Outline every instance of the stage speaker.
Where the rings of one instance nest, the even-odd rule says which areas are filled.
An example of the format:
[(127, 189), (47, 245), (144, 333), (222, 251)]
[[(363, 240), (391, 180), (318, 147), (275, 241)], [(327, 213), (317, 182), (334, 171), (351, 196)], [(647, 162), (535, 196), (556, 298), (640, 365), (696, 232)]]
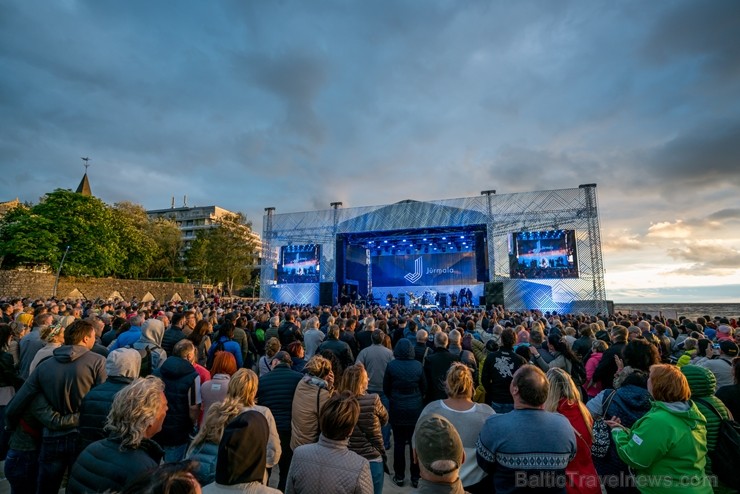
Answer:
[(476, 280), (479, 282), (489, 282), (488, 261), (487, 236), (485, 231), (479, 231), (475, 233), (475, 251), (476, 273)]
[(405, 293), (400, 293), (398, 296), (398, 304), (402, 306), (405, 306), (406, 304), (406, 297)]
[(335, 304), (336, 296), (336, 284), (333, 282), (321, 282), (319, 288), (320, 291), (319, 296), (319, 304), (323, 306), (331, 306)]
[(485, 303), (487, 307), (492, 306), (504, 305), (504, 291), (503, 282), (492, 282), (484, 284), (485, 296)]

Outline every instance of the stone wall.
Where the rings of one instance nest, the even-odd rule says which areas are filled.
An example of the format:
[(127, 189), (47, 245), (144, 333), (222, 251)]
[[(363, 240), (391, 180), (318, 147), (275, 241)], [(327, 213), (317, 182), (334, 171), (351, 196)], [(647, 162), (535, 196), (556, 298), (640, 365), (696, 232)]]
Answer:
[[(155, 299), (161, 301), (169, 301), (174, 299), (194, 301), (194, 288), (192, 284), (117, 279), (111, 278), (83, 278), (61, 277), (57, 289), (57, 299), (85, 299), (89, 300), (102, 299), (106, 300), (119, 297), (130, 301), (134, 296), (140, 301)], [(0, 297), (16, 297), (47, 298), (52, 296), (55, 278), (54, 274), (26, 271), (0, 270)]]

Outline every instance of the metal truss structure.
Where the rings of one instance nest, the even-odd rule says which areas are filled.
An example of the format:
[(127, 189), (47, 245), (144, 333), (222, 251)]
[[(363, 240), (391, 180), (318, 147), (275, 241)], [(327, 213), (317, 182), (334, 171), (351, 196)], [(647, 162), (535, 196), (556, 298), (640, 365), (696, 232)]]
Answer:
[[(274, 208), (267, 208), (263, 224), (263, 267), (261, 275), (261, 298), (275, 299), (279, 289), (280, 298), (298, 304), (317, 302), (319, 283), (308, 284), (276, 285), (276, 264), (280, 246), (292, 244), (322, 244), (320, 282), (335, 282), (336, 236), (340, 234), (486, 225), (489, 277), (491, 281), (504, 283), (505, 307), (516, 310), (535, 309), (568, 312), (605, 313), (607, 309), (597, 201), (595, 183), (575, 188), (497, 195), (492, 191), (486, 191), (480, 196), (423, 202), (408, 200), (389, 205), (349, 208), (340, 208), (337, 202), (332, 209), (308, 212), (276, 214)], [(545, 279), (514, 279), (510, 277), (509, 247), (511, 234), (524, 231), (538, 231), (550, 229), (575, 230), (579, 278)]]

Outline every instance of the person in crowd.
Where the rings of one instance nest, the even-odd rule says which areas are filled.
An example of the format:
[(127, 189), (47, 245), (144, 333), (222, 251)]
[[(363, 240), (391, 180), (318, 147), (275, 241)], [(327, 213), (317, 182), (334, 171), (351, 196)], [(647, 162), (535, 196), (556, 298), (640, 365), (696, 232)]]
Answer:
[(0, 362), (0, 425), (4, 425), (4, 411), (5, 407), (13, 397), (18, 389), (22, 386), (23, 382), (15, 368), (14, 361), (12, 354), (8, 351), (8, 342), (13, 338), (13, 333), (10, 325), (4, 323), (0, 325)]
[[(712, 494), (712, 487), (704, 472), (707, 454), (706, 419), (690, 399), (690, 389), (686, 378), (677, 367), (664, 364), (651, 366), (647, 387), (654, 400), (651, 410), (628, 429), (622, 426), (617, 418), (608, 420), (619, 457), (636, 472), (636, 484), (647, 486), (640, 491), (654, 493), (690, 492), (694, 494)], [(690, 491), (685, 485), (691, 485)]]
[[(357, 363), (361, 363), (365, 368), (369, 378), (368, 393), (373, 393), (378, 395), (384, 407), (388, 410), (390, 406), (388, 398), (384, 391), (383, 384), (387, 366), (394, 359), (392, 350), (383, 345), (387, 335), (380, 329), (372, 330), (371, 339), (371, 345), (361, 350), (356, 360)], [(382, 427), (384, 447), (386, 451), (391, 447), (391, 427), (389, 422)]]
[(327, 402), (334, 390), (334, 375), (330, 361), (320, 355), (316, 355), (307, 362), (305, 369), (306, 373), (297, 384), (293, 398), (291, 420), (291, 437), (290, 446), (293, 451), (299, 446), (316, 442), (319, 438), (320, 433), (319, 426), (319, 413), (323, 404)]
[(733, 384), (734, 380), (732, 365), (732, 360), (738, 356), (738, 346), (732, 341), (728, 340), (724, 340), (719, 343), (719, 356), (713, 355), (714, 349), (710, 346), (707, 350), (706, 357), (696, 362), (696, 365), (707, 368), (715, 375), (717, 386), (725, 386)]
[[(711, 456), (715, 449), (720, 427), (720, 421), (730, 419), (730, 413), (721, 400), (713, 395), (716, 388), (716, 378), (710, 370), (703, 367), (692, 365), (686, 365), (680, 369), (686, 379), (690, 389), (690, 398), (700, 412), (706, 419), (706, 444), (708, 453), (706, 459), (705, 472), (709, 478), (713, 475)], [(723, 492), (727, 492), (726, 488)]]
[(368, 461), (356, 453), (348, 449), (348, 443), (360, 415), (360, 406), (356, 398), (347, 392), (333, 395), (321, 408), (319, 419), (320, 435), (317, 443), (301, 445), (295, 449), (288, 476), (285, 494), (309, 494), (321, 492), (323, 494), (370, 494), (374, 492), (372, 478)]
[[(227, 395), (230, 378), (237, 370), (236, 361), (233, 355), (228, 352), (219, 352), (215, 355), (211, 373), (211, 379), (201, 384), (201, 395), (203, 415), (207, 414), (209, 408), (215, 403), (222, 402)], [(197, 329), (190, 335), (191, 336), (196, 333)]]
[(119, 348), (109, 353), (106, 359), (106, 365), (107, 381), (93, 388), (86, 394), (81, 403), (79, 424), (81, 445), (81, 449), (93, 442), (106, 438), (106, 434), (104, 430), (107, 418), (116, 394), (128, 386), (138, 377), (141, 363), (141, 357), (138, 351), (128, 348)]
[[(466, 332), (465, 337), (456, 329), (449, 332), (448, 339), (449, 340), (448, 349), (451, 354), (458, 357), (461, 362), (468, 366), (473, 374), (474, 383), (477, 385), (479, 379), (478, 372), (478, 366), (475, 354), (472, 349), (472, 343), (474, 339), (472, 335), (473, 328), (471, 325), (471, 332)], [(463, 348), (464, 345), (469, 347), (467, 348)], [(468, 321), (472, 324), (472, 321)]]
[[(116, 338), (110, 345), (108, 349), (111, 351), (120, 348), (133, 346), (141, 337), (142, 324), (144, 323), (145, 319), (143, 315), (137, 313), (128, 319), (129, 327)], [(163, 328), (162, 333), (165, 332)]]
[[(90, 389), (106, 380), (105, 358), (90, 351), (95, 342), (95, 330), (88, 321), (78, 320), (65, 329), (65, 345), (55, 350), (53, 357), (42, 362), (23, 385), (5, 409), (7, 425), (13, 427), (17, 426), (25, 409), (38, 394), (43, 394), (55, 412), (62, 416), (78, 413), (81, 402)], [(38, 493), (56, 493), (60, 487), (65, 472), (74, 462), (79, 452), (78, 428), (45, 431), (39, 454)]]
[(30, 374), (30, 366), (37, 352), (47, 344), (41, 337), (42, 330), (52, 324), (53, 320), (53, 316), (48, 313), (43, 313), (35, 316), (33, 320), (33, 327), (30, 332), (23, 337), (19, 342), (20, 372), (20, 377), (26, 381)]
[(269, 426), (270, 435), (267, 447), (266, 467), (271, 470), (278, 462), (282, 452), (280, 440), (274, 417), (270, 409), (265, 406), (256, 404), (256, 397), (258, 389), (259, 381), (257, 374), (250, 369), (239, 369), (232, 377), (229, 386), (230, 394), (234, 389), (238, 393), (234, 396), (242, 402), (242, 411), (248, 411), (252, 410), (257, 411), (265, 416)]
[[(12, 357), (14, 366), (18, 368), (20, 361), (20, 348), (19, 346), (20, 340), (31, 330), (30, 323), (22, 322), (19, 317), (17, 321), (12, 321), (9, 325), (12, 335), (6, 346), (6, 350)], [(21, 314), (29, 317), (23, 319), (33, 320), (31, 314)]]
[(600, 383), (603, 390), (604, 389), (612, 388), (614, 377), (617, 371), (617, 358), (622, 358), (622, 353), (627, 343), (627, 329), (623, 326), (619, 325), (615, 325), (610, 332), (611, 345), (604, 354), (599, 364), (595, 370), (592, 379), (594, 383)]
[(292, 370), (302, 373), (305, 367), (306, 363), (305, 354), (304, 349), (302, 343), (298, 341), (295, 341), (288, 345), (288, 353), (290, 354), (292, 361)]
[(303, 376), (301, 373), (292, 370), (292, 359), (287, 352), (281, 351), (274, 355), (271, 363), (272, 367), (271, 372), (262, 374), (259, 379), (257, 394), (257, 402), (270, 409), (274, 417), (282, 451), (278, 462), (279, 474), (278, 490), (284, 491), (289, 467), (293, 456), (291, 445), (292, 432), (291, 428), (293, 400), (296, 389)]
[(490, 354), (484, 362), (481, 374), (481, 382), (486, 392), (486, 403), (490, 403), (492, 408), (498, 413), (506, 413), (514, 409), (514, 399), (510, 391), (510, 386), (514, 373), (527, 362), (513, 351), (516, 336), (512, 328), (505, 328), (501, 334), (501, 349)]
[(442, 331), (435, 333), (434, 340), (435, 348), (433, 353), (428, 354), (424, 362), (424, 373), (428, 388), (425, 398), (425, 403), (443, 399), (447, 396), (445, 392), (445, 382), (447, 373), (453, 362), (460, 362), (460, 357), (451, 353), (447, 348), (448, 344), (448, 335)]
[(86, 447), (72, 467), (66, 492), (70, 494), (85, 494), (91, 492), (118, 491), (137, 478), (154, 470), (163, 458), (163, 450), (151, 438), (161, 430), (167, 411), (167, 400), (164, 393), (164, 383), (158, 378), (150, 376), (135, 381), (117, 394), (113, 401), (106, 425), (110, 437), (95, 442)]
[[(459, 433), (465, 453), (465, 461), (458, 465), (460, 480), (466, 492), (473, 494), (483, 494), (489, 490), (490, 483), (486, 478), (486, 473), (477, 464), (475, 453), (478, 436), (486, 420), (495, 413), (490, 406), (472, 401), (475, 388), (473, 376), (468, 367), (460, 362), (453, 362), (447, 373), (445, 387), (447, 398), (431, 402), (422, 411), (418, 422), (423, 421), (425, 417), (433, 414), (441, 416), (447, 419)], [(422, 468), (422, 479), (424, 477)]]
[[(648, 373), (637, 369), (625, 368), (620, 374), (620, 379), (615, 379), (616, 388), (603, 390), (596, 396), (587, 402), (586, 406), (594, 418), (605, 419), (617, 417), (622, 425), (629, 428), (650, 410), (652, 405), (652, 399), (647, 389)], [(602, 478), (615, 479), (629, 478), (631, 474), (628, 467), (619, 457), (613, 441), (609, 437), (604, 456), (593, 456), (593, 461), (597, 471)], [(626, 485), (622, 482), (616, 482), (609, 481), (603, 483), (608, 494), (631, 494), (639, 491), (632, 485)]]
[(298, 325), (295, 322), (295, 315), (290, 312), (286, 313), (285, 318), (277, 330), (277, 335), (281, 344), (281, 349), (287, 349), (287, 346), (293, 341), (303, 341), (303, 336)]
[[(549, 367), (543, 364), (547, 364), (555, 358), (549, 351), (548, 345), (542, 328), (539, 323), (535, 322), (530, 332), (530, 346), (534, 347), (537, 351), (532, 353), (537, 353), (542, 360), (535, 359), (535, 364), (544, 371), (548, 371)], [(498, 338), (500, 341), (500, 335), (503, 330), (498, 324), (493, 328), (495, 329), (499, 328)]]
[[(359, 348), (357, 338), (356, 340), (355, 329), (358, 322), (354, 319), (344, 319), (344, 329), (340, 331), (339, 340), (345, 342), (349, 346), (352, 357), (353, 355), (353, 360), (357, 356), (359, 352)], [(350, 363), (347, 365), (351, 365), (351, 361)]]
[(254, 330), (255, 324), (253, 320), (249, 320), (249, 322), (245, 316), (241, 316), (236, 319), (234, 334), (234, 340), (240, 345), (244, 368), (253, 368), (256, 362), (258, 355), (258, 351), (255, 343)]
[(164, 331), (164, 335), (162, 337), (162, 348), (168, 355), (172, 355), (172, 350), (174, 349), (177, 342), (186, 338), (187, 336), (183, 330), (189, 316), (195, 318), (195, 313), (188, 314), (184, 312), (179, 312), (172, 315), (172, 325)]
[(318, 347), (317, 352), (321, 354), (326, 351), (331, 351), (338, 359), (343, 370), (354, 362), (354, 357), (349, 345), (345, 342), (339, 339), (340, 331), (339, 326), (335, 324), (329, 327), (327, 335), (327, 339)]
[(215, 482), (207, 484), (203, 489), (203, 494), (222, 494), (237, 492), (246, 492), (256, 494), (280, 494), (281, 491), (265, 485), (265, 476), (267, 461), (267, 446), (270, 435), (270, 429), (265, 416), (254, 410), (241, 413), (226, 425), (218, 446), (218, 452), (214, 478)]
[(325, 334), (320, 329), (320, 323), (318, 317), (314, 317), (308, 320), (307, 329), (303, 335), (305, 346), (305, 358), (310, 359), (316, 352), (318, 348), (325, 339)]
[(258, 369), (260, 375), (265, 375), (271, 371), (271, 363), (273, 358), (280, 350), (280, 343), (278, 339), (274, 337), (269, 339), (268, 339), (265, 345), (265, 354), (259, 360)]
[(186, 338), (190, 340), (198, 350), (196, 359), (198, 364), (204, 367), (206, 367), (209, 350), (212, 344), (211, 340), (212, 326), (207, 320), (202, 320), (198, 322), (193, 330)]
[(505, 414), (496, 414), (489, 417), (480, 433), (477, 445), (476, 455), (479, 466), (489, 474), (496, 492), (528, 492), (530, 486), (523, 485), (519, 478), (523, 472), (525, 478), (536, 477), (540, 479), (539, 492), (565, 493), (566, 468), (575, 456), (577, 449), (576, 437), (573, 428), (564, 416), (547, 412), (543, 408), (548, 395), (549, 383), (545, 373), (537, 367), (525, 364), (515, 372), (510, 385), (510, 392), (514, 400), (514, 410)]
[(601, 494), (601, 485), (592, 460), (591, 451), (593, 440), (593, 420), (590, 413), (581, 400), (580, 391), (568, 373), (563, 369), (556, 367), (551, 367), (547, 374), (549, 385), (548, 395), (544, 405), (545, 411), (556, 412), (567, 418), (576, 433), (577, 448), (575, 456), (566, 467), (567, 485), (568, 494), (586, 493), (595, 494)]
[(232, 354), (235, 358), (238, 368), (243, 368), (243, 362), (240, 345), (234, 340), (234, 326), (231, 322), (227, 320), (220, 326), (212, 344), (208, 352), (208, 367), (212, 366), (213, 359), (217, 351), (227, 351)]
[(106, 346), (102, 344), (102, 339), (101, 339), (103, 331), (106, 325), (103, 319), (97, 315), (93, 314), (85, 318), (90, 324), (94, 327), (96, 336), (96, 342), (93, 347), (92, 351), (104, 357), (108, 357), (109, 351)]
[(280, 326), (280, 318), (277, 314), (269, 319), (268, 326), (265, 331), (265, 341), (269, 341), (273, 337), (278, 339), (279, 343), (279, 334), (278, 330)]
[[(394, 360), (388, 363), (385, 374), (383, 387), (385, 395), (389, 398), (389, 416), (394, 438), (393, 450), (394, 454), (393, 465), (394, 471), (393, 482), (398, 486), (403, 486), (404, 482), (406, 466), (406, 450), (409, 445), (409, 456), (411, 456), (411, 440), (416, 422), (423, 408), (423, 397), (427, 390), (427, 383), (421, 363), (415, 360), (413, 346), (409, 338), (402, 338), (396, 345), (394, 352)], [(410, 467), (411, 481), (414, 486), (418, 485), (419, 473), (418, 465), (410, 461)]]
[(378, 395), (366, 393), (369, 382), (368, 375), (363, 365), (358, 363), (346, 368), (338, 388), (338, 392), (348, 392), (357, 399), (360, 406), (360, 413), (357, 426), (353, 430), (349, 443), (349, 450), (355, 452), (369, 461), (371, 474), (373, 482), (374, 494), (383, 494), (384, 466), (386, 457), (381, 429), (388, 421), (388, 412), (381, 402)]
[(593, 344), (596, 340), (593, 329), (590, 324), (582, 323), (579, 327), (579, 337), (572, 345), (572, 350), (582, 361), (586, 361), (586, 358), (593, 348)]
[(421, 329), (416, 332), (416, 343), (414, 349), (415, 359), (424, 365), (426, 355), (431, 352), (427, 345), (428, 341), (428, 331)]
[[(173, 349), (174, 354), (166, 360), (162, 366), (156, 370), (154, 374), (165, 382), (165, 394), (167, 398), (169, 409), (161, 432), (153, 439), (164, 448), (164, 462), (176, 462), (182, 460), (185, 455), (191, 433), (200, 416), (201, 411), (200, 378), (192, 364), (195, 357), (195, 352), (192, 343), (187, 340), (180, 340)], [(143, 333), (147, 332), (144, 326)]]
[(718, 388), (715, 395), (720, 399), (732, 414), (733, 417), (740, 418), (740, 357), (737, 357), (732, 360), (733, 379), (734, 383), (730, 385), (722, 386)]
[(168, 356), (161, 346), (161, 343), (165, 329), (163, 322), (157, 319), (147, 319), (141, 326), (139, 339), (134, 344), (118, 347), (131, 347), (138, 350), (142, 356), (142, 360), (145, 358), (150, 358), (152, 372), (160, 368), (164, 363)]
[(460, 472), (467, 458), (463, 443), (456, 427), (446, 417), (435, 414), (420, 417), (414, 431), (414, 459), (419, 465), (420, 471), (419, 492), (425, 494), (463, 494), (468, 491), (464, 488)]
[(64, 331), (65, 327), (60, 323), (54, 323), (41, 329), (41, 339), (45, 344), (36, 354), (30, 364), (29, 368), (29, 372), (32, 373), (40, 362), (53, 356), (53, 352), (63, 344), (64, 340)]
[(166, 463), (160, 464), (157, 468), (128, 485), (120, 494), (201, 494), (202, 490), (200, 484), (192, 473), (195, 466), (193, 462), (179, 462), (175, 463)]
[(680, 368), (691, 363), (692, 360), (696, 361), (702, 357), (698, 353), (698, 342), (697, 338), (692, 337), (688, 337), (683, 340), (681, 354), (676, 363), (676, 365)]
[(591, 398), (595, 397), (602, 389), (600, 382), (594, 382), (593, 376), (598, 365), (603, 357), (604, 353), (608, 348), (608, 344), (601, 340), (594, 339), (590, 353), (590, 356), (585, 366), (586, 376), (587, 382), (585, 387), (588, 397)]

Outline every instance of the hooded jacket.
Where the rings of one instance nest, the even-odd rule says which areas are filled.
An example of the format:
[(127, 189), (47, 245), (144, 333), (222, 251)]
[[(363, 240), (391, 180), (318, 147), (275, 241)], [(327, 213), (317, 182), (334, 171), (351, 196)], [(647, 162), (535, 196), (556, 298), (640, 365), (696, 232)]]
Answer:
[(177, 446), (187, 443), (193, 426), (190, 416), (191, 396), (195, 393), (196, 379), (198, 375), (193, 366), (186, 360), (179, 357), (173, 357), (166, 360), (160, 369), (156, 370), (154, 374), (165, 382), (165, 393), (168, 404), (168, 410), (161, 431), (153, 439), (162, 446)]
[(320, 409), (329, 399), (331, 392), (326, 381), (314, 376), (305, 375), (298, 383), (295, 389), (292, 406), (291, 421), (291, 439), (290, 446), (294, 451), (298, 446), (316, 442), (320, 434), (318, 418)]
[(167, 358), (166, 352), (162, 349), (161, 345), (165, 330), (163, 322), (157, 319), (149, 319), (142, 325), (141, 332), (141, 337), (132, 346), (137, 350), (149, 348), (151, 353), (151, 361), (153, 370), (161, 367)]
[(86, 347), (79, 345), (65, 345), (54, 350), (53, 357), (41, 363), (31, 375), (5, 409), (6, 420), (8, 424), (15, 425), (26, 407), (38, 393), (43, 393), (53, 409), (62, 415), (68, 415), (78, 412), (83, 398), (90, 389), (106, 380), (105, 358), (90, 351)]
[(93, 388), (83, 399), (80, 409), (80, 431), (84, 445), (106, 438), (104, 427), (115, 396), (121, 390), (130, 384), (138, 377), (141, 361), (141, 357), (138, 351), (126, 348), (121, 348), (111, 352), (106, 360), (106, 370), (109, 378), (103, 383)]
[[(691, 390), (691, 398), (699, 410), (707, 421), (706, 427), (707, 431), (707, 448), (709, 453), (715, 450), (720, 424), (720, 419), (714, 411), (706, 404), (708, 403), (721, 414), (724, 419), (729, 419), (729, 414), (727, 409), (721, 401), (714, 396), (714, 390), (716, 386), (716, 379), (713, 373), (709, 370), (705, 368), (693, 365), (686, 365), (680, 369), (686, 377)], [(708, 475), (712, 475), (711, 460), (707, 454), (705, 471)]]
[(395, 359), (388, 363), (385, 374), (383, 387), (385, 395), (389, 398), (389, 411), (391, 425), (414, 425), (424, 407), (423, 396), (427, 389), (427, 384), (422, 365), (414, 357), (414, 350), (411, 341), (407, 339), (401, 339), (397, 344), (394, 351)]
[[(706, 420), (692, 401), (670, 403), (655, 401), (650, 411), (636, 422), (630, 430), (616, 428), (611, 431), (620, 458), (628, 465), (636, 471), (636, 481), (644, 494), (667, 494), (679, 491), (683, 493), (698, 494), (712, 494), (713, 490), (704, 472), (707, 454), (706, 433)], [(687, 487), (683, 482), (689, 482)]]

